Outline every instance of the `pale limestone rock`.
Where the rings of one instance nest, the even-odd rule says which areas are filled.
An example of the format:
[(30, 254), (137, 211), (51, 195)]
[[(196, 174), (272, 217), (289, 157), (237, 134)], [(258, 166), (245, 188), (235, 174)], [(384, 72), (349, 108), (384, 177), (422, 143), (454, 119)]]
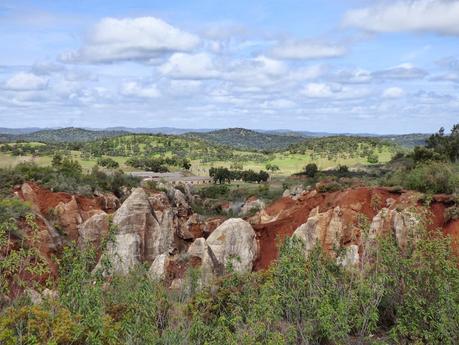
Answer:
[(359, 248), (358, 245), (353, 244), (343, 249), (345, 250), (344, 251), (343, 255), (337, 258), (337, 262), (338, 264), (343, 266), (344, 267), (352, 267), (358, 265), (360, 260), (359, 252)]
[(235, 272), (251, 272), (253, 264), (258, 255), (258, 245), (255, 232), (249, 223), (239, 218), (227, 220), (213, 231), (206, 241), (207, 244), (215, 256), (212, 260), (216, 260), (221, 267), (225, 268), (230, 264)]
[(318, 244), (330, 253), (335, 253), (335, 249), (339, 248), (341, 237), (343, 233), (343, 222), (341, 217), (342, 215), (341, 209), (337, 207), (322, 213), (319, 212), (319, 208), (317, 207), (311, 211), (307, 222), (298, 227), (292, 235), (300, 239), (301, 239), (304, 244), (305, 255), (308, 255), (311, 250)]
[(93, 245), (97, 247), (101, 242), (104, 237), (108, 235), (109, 229), (109, 216), (105, 212), (101, 211), (95, 214), (80, 225), (78, 229), (79, 233), (79, 238), (78, 242), (81, 247), (85, 247), (88, 245)]
[(265, 204), (262, 200), (258, 199), (253, 199), (255, 200), (247, 200), (243, 205), (241, 208), (240, 213), (242, 215), (246, 215), (251, 212), (255, 210), (255, 211), (259, 211), (265, 208), (266, 205)]
[(71, 200), (66, 203), (61, 202), (55, 207), (54, 211), (57, 218), (58, 222), (65, 232), (68, 237), (73, 240), (77, 240), (78, 236), (78, 226), (83, 222), (83, 218), (80, 212), (80, 209), (76, 200), (75, 196), (72, 196)]
[(166, 276), (167, 272), (167, 266), (169, 262), (169, 255), (167, 254), (162, 254), (158, 256), (157, 256), (150, 267), (148, 274), (150, 278), (151, 279), (157, 281), (164, 280)]
[(393, 230), (398, 244), (401, 249), (405, 249), (410, 241), (415, 241), (418, 236), (420, 228), (420, 217), (415, 213), (408, 210), (404, 210), (400, 212), (396, 212), (393, 218)]
[(108, 260), (111, 266), (108, 272), (103, 273), (110, 273), (127, 274), (141, 262), (140, 247), (141, 241), (140, 236), (136, 233), (124, 233), (116, 235), (114, 241), (108, 243), (106, 252), (102, 256), (95, 269), (95, 270), (102, 269), (102, 263), (104, 260)]

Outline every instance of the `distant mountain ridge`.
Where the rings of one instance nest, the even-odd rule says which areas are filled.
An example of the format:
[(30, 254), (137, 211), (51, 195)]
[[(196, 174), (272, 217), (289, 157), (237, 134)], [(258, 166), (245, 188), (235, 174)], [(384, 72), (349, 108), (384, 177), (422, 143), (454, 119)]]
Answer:
[(21, 134), (0, 134), (0, 141), (31, 141), (51, 143), (68, 142), (85, 142), (92, 141), (109, 137), (119, 136), (129, 134), (128, 132), (120, 131), (95, 131), (79, 128), (70, 127), (66, 128), (37, 130), (33, 132)]
[(290, 145), (304, 140), (304, 137), (300, 136), (261, 133), (257, 131), (240, 128), (230, 128), (204, 133), (193, 132), (184, 134), (186, 137), (202, 139), (213, 143), (228, 146), (239, 149), (258, 150), (276, 150), (285, 149)]
[(51, 128), (43, 129), (35, 127), (27, 128), (0, 128), (0, 141), (29, 141), (54, 142), (82, 142), (123, 135), (134, 134), (152, 134), (175, 135), (197, 138), (218, 144), (225, 145), (240, 149), (261, 150), (274, 150), (283, 149), (306, 138), (316, 138), (332, 136), (342, 136), (373, 137), (391, 142), (406, 147), (413, 147), (417, 145), (423, 145), (430, 134), (415, 133), (409, 134), (383, 135), (363, 133), (361, 134), (300, 131), (295, 131), (286, 129), (264, 130), (253, 130), (241, 128), (213, 129), (190, 129), (167, 127), (148, 128), (140, 127), (133, 128), (127, 127), (111, 127), (103, 129), (70, 127), (66, 128)]

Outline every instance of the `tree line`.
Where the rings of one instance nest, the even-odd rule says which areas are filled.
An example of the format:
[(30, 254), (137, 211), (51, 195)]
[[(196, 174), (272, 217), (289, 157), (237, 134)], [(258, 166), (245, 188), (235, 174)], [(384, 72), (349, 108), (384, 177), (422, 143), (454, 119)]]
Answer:
[(245, 182), (254, 182), (259, 183), (268, 181), (270, 176), (266, 171), (260, 170), (258, 173), (250, 169), (248, 170), (231, 170), (227, 168), (221, 167), (217, 168), (213, 167), (209, 169), (209, 176), (213, 178), (214, 182), (220, 184), (237, 180), (241, 180)]

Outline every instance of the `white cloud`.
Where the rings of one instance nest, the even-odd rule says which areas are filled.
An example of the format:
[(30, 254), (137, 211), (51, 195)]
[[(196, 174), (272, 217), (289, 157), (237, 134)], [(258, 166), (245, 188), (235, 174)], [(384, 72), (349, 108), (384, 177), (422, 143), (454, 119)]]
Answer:
[(332, 97), (335, 91), (333, 89), (331, 85), (322, 83), (308, 83), (302, 91), (302, 94), (310, 98), (325, 98)]
[(156, 98), (161, 95), (156, 85), (152, 84), (153, 85), (142, 85), (134, 81), (130, 81), (132, 82), (127, 82), (123, 85), (121, 90), (121, 94), (125, 96), (129, 96), (141, 98)]
[(325, 67), (321, 65), (311, 65), (313, 66), (304, 67), (295, 69), (291, 71), (288, 77), (292, 80), (297, 80), (298, 81), (311, 79), (315, 79), (321, 76), (325, 73)]
[(195, 93), (201, 90), (202, 85), (203, 87), (203, 82), (199, 80), (170, 80), (168, 84), (168, 92), (169, 92), (174, 95), (190, 95)]
[(264, 87), (273, 85), (288, 76), (289, 69), (285, 63), (281, 61), (269, 58), (263, 55), (250, 59), (238, 60), (229, 65), (228, 70), (224, 75), (224, 78), (240, 85), (255, 87), (263, 86)]
[(344, 48), (336, 45), (327, 45), (319, 43), (310, 42), (306, 41), (289, 41), (280, 43), (271, 49), (271, 54), (272, 56), (279, 59), (290, 59), (295, 60), (310, 59), (329, 58), (338, 57), (344, 55), (346, 51)]
[(60, 73), (65, 71), (66, 69), (64, 65), (53, 63), (55, 62), (40, 62), (35, 64), (34, 64), (31, 69), (32, 72), (37, 75), (50, 75), (54, 73)]
[(286, 99), (277, 99), (273, 100), (268, 100), (262, 103), (261, 107), (263, 108), (272, 109), (290, 109), (296, 107), (297, 105), (296, 103), (290, 100)]
[(403, 1), (389, 2), (376, 6), (352, 10), (346, 13), (344, 19), (344, 24), (348, 26), (356, 27), (370, 31), (377, 32), (392, 32), (407, 31), (432, 32), (442, 34), (459, 35), (459, 27), (458, 23), (459, 13), (459, 1), (455, 0), (405, 0)]
[(46, 88), (48, 84), (48, 79), (44, 77), (38, 76), (32, 73), (21, 72), (14, 75), (10, 78), (4, 83), (4, 88), (9, 90), (18, 91), (24, 91), (41, 90)]
[(340, 70), (331, 74), (330, 77), (334, 81), (342, 83), (361, 84), (370, 82), (372, 79), (372, 75), (369, 71), (362, 69), (355, 69), (351, 70)]
[(283, 62), (273, 59), (267, 57), (262, 55), (255, 58), (252, 60), (256, 63), (258, 68), (265, 73), (272, 76), (277, 76), (282, 75), (286, 73), (287, 69), (286, 65)]
[(62, 54), (61, 59), (66, 62), (74, 62), (107, 63), (116, 61), (131, 60), (144, 60), (155, 59), (165, 53), (181, 51), (188, 51), (197, 46), (200, 41), (197, 36), (181, 30), (159, 19), (152, 17), (139, 17), (137, 18), (127, 18), (123, 19), (109, 18), (102, 19), (93, 29), (89, 34), (85, 45), (79, 50)]
[(459, 82), (459, 73), (451, 72), (449, 73), (447, 73), (435, 76), (431, 78), (432, 81), (436, 81), (455, 82)]
[(299, 93), (309, 98), (320, 98), (336, 100), (348, 100), (364, 98), (370, 95), (371, 91), (366, 88), (361, 88), (346, 86), (340, 84), (334, 83), (308, 83)]
[(382, 79), (401, 79), (408, 80), (417, 79), (421, 79), (428, 75), (428, 72), (422, 69), (418, 68), (413, 65), (409, 63), (404, 63), (384, 70), (378, 71), (372, 73), (373, 77), (376, 77)]
[(177, 79), (212, 79), (219, 76), (219, 72), (217, 71), (211, 56), (205, 53), (192, 54), (180, 53), (176, 53), (171, 56), (167, 62), (159, 67), (159, 71), (164, 75)]
[(384, 90), (382, 95), (383, 95), (384, 98), (399, 98), (403, 96), (404, 96), (405, 93), (404, 90), (398, 87), (389, 87)]

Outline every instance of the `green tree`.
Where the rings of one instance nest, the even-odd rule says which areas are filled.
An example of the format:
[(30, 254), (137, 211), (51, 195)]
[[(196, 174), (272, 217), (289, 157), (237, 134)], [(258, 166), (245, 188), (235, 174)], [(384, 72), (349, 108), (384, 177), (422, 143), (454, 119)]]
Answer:
[(306, 165), (304, 170), (306, 175), (309, 177), (315, 177), (318, 171), (318, 168), (316, 164), (314, 163), (310, 163)]

